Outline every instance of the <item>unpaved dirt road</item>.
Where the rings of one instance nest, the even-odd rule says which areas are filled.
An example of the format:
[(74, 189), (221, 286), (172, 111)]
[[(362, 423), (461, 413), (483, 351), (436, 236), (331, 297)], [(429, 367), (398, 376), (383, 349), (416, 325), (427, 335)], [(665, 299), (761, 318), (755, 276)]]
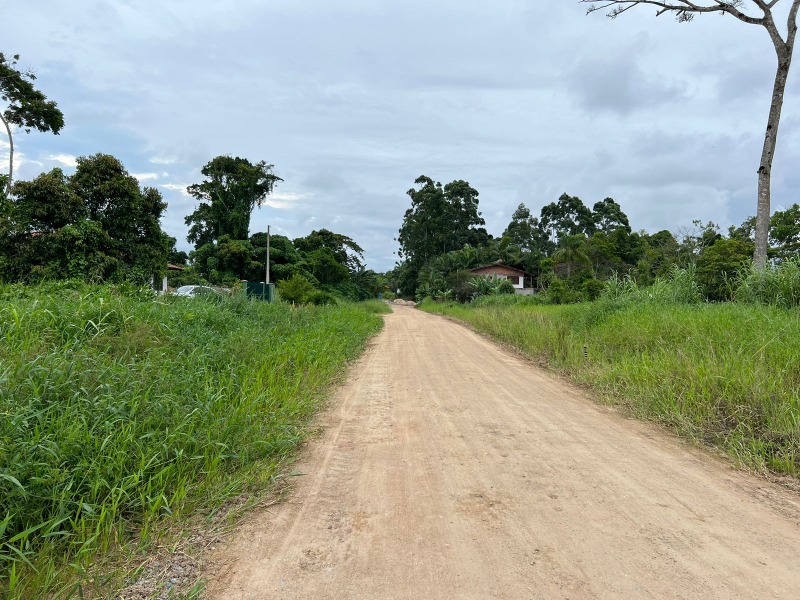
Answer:
[(298, 470), (304, 472), (287, 502), (253, 516), (212, 560), (208, 599), (512, 599), (655, 598), (717, 599), (800, 598), (800, 503), (795, 493), (743, 472), (648, 425), (624, 418), (614, 410), (593, 404), (583, 393), (457, 324), (410, 308), (396, 307), (382, 332), (323, 417), (324, 433), (309, 444)]

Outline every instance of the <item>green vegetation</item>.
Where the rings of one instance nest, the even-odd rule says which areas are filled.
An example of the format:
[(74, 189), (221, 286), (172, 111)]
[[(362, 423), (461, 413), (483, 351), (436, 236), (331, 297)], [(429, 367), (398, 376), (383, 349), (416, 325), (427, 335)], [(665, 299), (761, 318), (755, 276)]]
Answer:
[(13, 199), (0, 198), (0, 281), (13, 282), (18, 281), (35, 282), (47, 279), (83, 279), (89, 281), (120, 280), (127, 279), (145, 283), (166, 267), (170, 239), (161, 229), (159, 222), (167, 205), (156, 188), (141, 188), (136, 178), (130, 175), (119, 160), (110, 155), (98, 154), (90, 157), (80, 157), (74, 174), (67, 177), (60, 168), (40, 175), (30, 182), (20, 180), (12, 187)]
[(271, 192), (276, 183), (283, 180), (272, 173), (273, 166), (262, 161), (254, 165), (248, 160), (240, 157), (218, 156), (206, 164), (200, 171), (205, 178), (202, 183), (190, 185), (187, 189), (188, 193), (200, 202), (198, 208), (184, 219), (189, 229), (188, 240), (199, 247), (205, 244), (214, 242), (223, 236), (236, 240), (247, 240), (252, 212), (255, 206), (261, 206)]
[(744, 277), (737, 291), (762, 305), (739, 303), (706, 304), (691, 271), (677, 270), (651, 287), (640, 288), (632, 279), (611, 278), (598, 301), (567, 306), (542, 305), (539, 297), (487, 296), (469, 305), (425, 302), (423, 309), (457, 318), (495, 339), (508, 344), (596, 390), (604, 400), (622, 405), (638, 417), (656, 421), (696, 440), (721, 447), (736, 461), (757, 468), (800, 476), (800, 312), (779, 307), (787, 303), (783, 299), (768, 306), (771, 297), (787, 298), (786, 293), (757, 295), (754, 290), (767, 279), (789, 280), (794, 272), (794, 293), (799, 289), (797, 264)]
[(9, 173), (0, 183), (4, 194), (13, 182), (14, 148), (14, 140), (10, 126), (14, 125), (28, 132), (32, 129), (44, 132), (51, 132), (57, 135), (64, 126), (64, 117), (54, 101), (48, 100), (46, 96), (33, 85), (36, 77), (33, 71), (20, 69), (18, 64), (21, 57), (17, 54), (8, 58), (0, 51), (0, 98), (6, 106), (0, 113), (0, 119), (8, 136), (10, 145), (9, 160)]
[[(567, 304), (597, 299), (606, 280), (616, 274), (631, 277), (640, 285), (649, 285), (668, 276), (674, 268), (694, 268), (701, 294), (709, 300), (719, 302), (733, 300), (732, 283), (749, 271), (753, 256), (756, 218), (752, 217), (723, 234), (716, 223), (695, 221), (675, 234), (665, 230), (654, 233), (633, 230), (621, 206), (610, 197), (596, 203), (590, 208), (578, 197), (562, 194), (557, 201), (543, 205), (537, 218), (523, 203), (519, 205), (501, 237), (495, 238), (485, 232), (478, 208), (478, 192), (461, 180), (443, 187), (423, 176), (415, 182), (423, 187), (408, 191), (412, 204), (399, 231), (400, 255), (404, 260), (386, 275), (389, 289), (400, 289), (404, 297), (448, 299), (470, 302), (481, 295), (470, 282), (473, 268), (492, 265), (512, 267), (525, 272), (524, 286), (546, 294), (542, 297), (552, 304)], [(779, 266), (795, 258), (800, 247), (800, 206), (795, 204), (772, 215), (769, 225), (769, 267)]]
[(33, 287), (0, 286), (0, 522), (0, 597), (11, 599), (45, 598), (58, 593), (92, 594), (92, 584), (102, 589), (106, 557), (134, 553), (152, 541), (166, 520), (212, 510), (228, 498), (265, 484), (304, 437), (304, 426), (348, 362), (358, 356), (368, 338), (379, 330), (385, 303), (298, 308), (282, 303), (268, 304), (239, 297), (210, 301), (169, 297), (155, 300), (149, 292), (129, 285), (99, 286), (62, 282)]

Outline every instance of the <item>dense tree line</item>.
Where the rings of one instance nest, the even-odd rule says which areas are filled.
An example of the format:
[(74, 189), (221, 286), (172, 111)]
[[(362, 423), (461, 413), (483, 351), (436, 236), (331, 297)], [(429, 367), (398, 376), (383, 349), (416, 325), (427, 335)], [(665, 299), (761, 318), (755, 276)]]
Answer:
[[(675, 266), (683, 268), (693, 266), (705, 294), (712, 301), (728, 300), (731, 295), (733, 282), (742, 269), (748, 267), (754, 250), (755, 217), (723, 233), (715, 223), (693, 222), (692, 226), (676, 233), (665, 230), (654, 233), (634, 232), (621, 206), (611, 198), (598, 201), (590, 209), (579, 197), (562, 194), (557, 201), (544, 205), (536, 217), (524, 203), (519, 205), (501, 236), (496, 239), (477, 227), (484, 223), (479, 218), (477, 192), (473, 190), (469, 207), (440, 200), (425, 207), (430, 216), (420, 225), (421, 207), (414, 195), (420, 192), (411, 189), (412, 208), (407, 211), (398, 239), (404, 259), (388, 276), (391, 284), (407, 296), (449, 298), (468, 300), (474, 295), (476, 283), (470, 269), (498, 262), (527, 271), (530, 284), (554, 302), (561, 303), (592, 299), (600, 293), (604, 281), (613, 274), (629, 275), (642, 285), (652, 284), (659, 277), (666, 277)], [(767, 256), (776, 263), (800, 256), (800, 206), (796, 204), (772, 215), (769, 232), (770, 248)], [(456, 218), (447, 212), (467, 212), (471, 218)], [(437, 253), (429, 240), (438, 240), (444, 250)], [(432, 185), (430, 178), (422, 177), (423, 189)], [(449, 186), (436, 185), (442, 192)]]
[(78, 158), (75, 174), (67, 175), (59, 168), (40, 175), (31, 181), (18, 181), (11, 188), (11, 196), (3, 194), (0, 198), (0, 278), (5, 281), (31, 281), (76, 278), (94, 281), (133, 279), (146, 281), (165, 268), (171, 239), (160, 228), (160, 219), (166, 206), (159, 191), (150, 187), (141, 188), (137, 180), (127, 172), (119, 160), (109, 155), (97, 154), (93, 156)]

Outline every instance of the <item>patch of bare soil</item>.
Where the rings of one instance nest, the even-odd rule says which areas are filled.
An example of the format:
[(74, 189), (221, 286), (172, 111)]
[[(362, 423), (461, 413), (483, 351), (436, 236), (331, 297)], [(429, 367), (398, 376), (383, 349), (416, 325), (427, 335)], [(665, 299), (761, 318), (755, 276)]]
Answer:
[(459, 325), (400, 305), (386, 319), (386, 327), (323, 417), (324, 433), (308, 445), (294, 489), (287, 501), (251, 515), (230, 540), (209, 557), (207, 598), (217, 600), (294, 599), (663, 598), (710, 599), (799, 598), (800, 589), (800, 498), (795, 490), (732, 468), (729, 464), (650, 425), (624, 418), (615, 410), (592, 403), (582, 392)]

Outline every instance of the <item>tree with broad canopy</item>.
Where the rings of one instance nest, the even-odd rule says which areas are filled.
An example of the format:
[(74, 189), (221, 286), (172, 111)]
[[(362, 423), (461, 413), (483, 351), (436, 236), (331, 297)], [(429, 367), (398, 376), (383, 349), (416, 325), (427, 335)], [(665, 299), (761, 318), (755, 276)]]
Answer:
[(244, 158), (225, 156), (218, 156), (205, 165), (200, 173), (206, 178), (202, 183), (190, 185), (187, 189), (188, 193), (201, 202), (198, 208), (185, 218), (185, 223), (190, 227), (187, 239), (198, 248), (213, 242), (226, 235), (235, 240), (248, 240), (250, 220), (254, 208), (263, 204), (276, 183), (283, 180), (272, 173), (273, 165), (260, 161), (254, 165)]

